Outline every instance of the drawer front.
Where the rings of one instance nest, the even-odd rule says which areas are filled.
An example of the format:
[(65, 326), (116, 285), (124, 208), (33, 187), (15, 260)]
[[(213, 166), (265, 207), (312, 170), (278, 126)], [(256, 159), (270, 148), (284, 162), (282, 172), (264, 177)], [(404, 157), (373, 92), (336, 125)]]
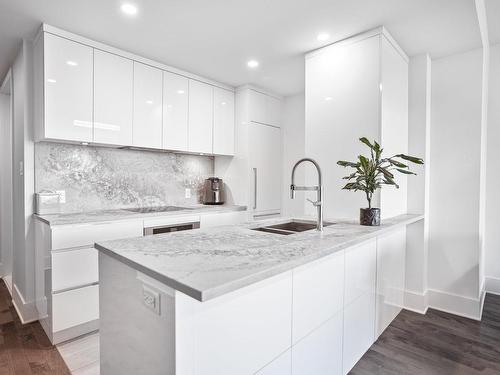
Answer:
[(143, 235), (143, 220), (132, 220), (134, 221), (111, 222), (91, 224), (85, 224), (62, 226), (58, 226), (51, 229), (52, 233), (52, 244), (51, 249), (54, 250), (74, 247), (91, 246), (96, 242), (124, 238), (138, 237)]
[(99, 285), (94, 285), (69, 291), (53, 294), (52, 306), (53, 310), (53, 331), (56, 332), (95, 320), (99, 318)]
[(219, 213), (213, 214), (206, 214), (201, 216), (201, 228), (206, 228), (225, 225), (229, 225), (240, 224), (246, 221), (247, 214), (244, 210), (240, 212)]
[(79, 287), (98, 282), (98, 254), (96, 249), (92, 248), (79, 249), (57, 252), (52, 253), (52, 291), (55, 292), (71, 288)]

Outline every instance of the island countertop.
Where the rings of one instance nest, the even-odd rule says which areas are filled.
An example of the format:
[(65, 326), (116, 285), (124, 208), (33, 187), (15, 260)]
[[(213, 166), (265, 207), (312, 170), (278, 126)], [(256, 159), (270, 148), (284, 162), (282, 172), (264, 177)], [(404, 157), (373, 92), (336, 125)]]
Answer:
[(327, 220), (336, 223), (326, 227), (322, 233), (313, 230), (289, 235), (282, 235), (251, 230), (254, 228), (287, 221), (291, 218), (272, 219), (244, 225), (232, 225), (135, 238), (101, 242), (94, 245), (98, 250), (118, 260), (166, 285), (200, 301), (206, 301), (236, 290), (334, 253), (400, 227), (422, 220), (424, 215), (406, 214), (383, 220), (379, 227), (361, 226), (354, 221), (338, 220)]

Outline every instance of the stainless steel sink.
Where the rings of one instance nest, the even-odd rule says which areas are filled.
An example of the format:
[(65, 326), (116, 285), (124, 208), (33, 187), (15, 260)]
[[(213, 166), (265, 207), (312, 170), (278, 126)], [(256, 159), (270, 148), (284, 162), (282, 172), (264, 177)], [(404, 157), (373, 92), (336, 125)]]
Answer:
[[(310, 221), (297, 220), (293, 220), (288, 222), (266, 226), (256, 228), (252, 228), (253, 230), (277, 234), (286, 235), (290, 235), (295, 233), (307, 231), (316, 229), (316, 222)], [(323, 226), (329, 226), (335, 224), (330, 222), (325, 222)]]

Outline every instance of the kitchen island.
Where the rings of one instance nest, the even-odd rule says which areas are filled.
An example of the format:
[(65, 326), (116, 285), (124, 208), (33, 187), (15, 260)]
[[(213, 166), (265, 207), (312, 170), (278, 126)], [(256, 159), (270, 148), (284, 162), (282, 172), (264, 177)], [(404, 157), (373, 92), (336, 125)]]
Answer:
[(256, 227), (288, 221), (284, 219), (241, 225), (224, 226), (162, 235), (102, 242), (95, 245), (99, 252), (101, 343), (101, 374), (132, 373), (157, 374), (291, 374), (327, 374), (347, 373), (402, 308), (404, 292), (404, 255), (406, 247), (406, 226), (423, 219), (422, 215), (402, 215), (384, 221), (380, 227), (363, 227), (348, 221), (335, 221), (321, 233), (313, 230), (287, 235), (255, 231)]

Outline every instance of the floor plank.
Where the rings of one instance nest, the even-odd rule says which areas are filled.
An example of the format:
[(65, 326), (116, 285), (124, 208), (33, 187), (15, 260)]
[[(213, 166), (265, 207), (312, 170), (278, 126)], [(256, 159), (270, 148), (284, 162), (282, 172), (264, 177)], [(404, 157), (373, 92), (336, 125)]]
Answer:
[(355, 366), (349, 374), (356, 375), (390, 375), (394, 374), (423, 375), (487, 375), (500, 374), (500, 296), (487, 294), (481, 322), (430, 309), (425, 316), (404, 309)]

